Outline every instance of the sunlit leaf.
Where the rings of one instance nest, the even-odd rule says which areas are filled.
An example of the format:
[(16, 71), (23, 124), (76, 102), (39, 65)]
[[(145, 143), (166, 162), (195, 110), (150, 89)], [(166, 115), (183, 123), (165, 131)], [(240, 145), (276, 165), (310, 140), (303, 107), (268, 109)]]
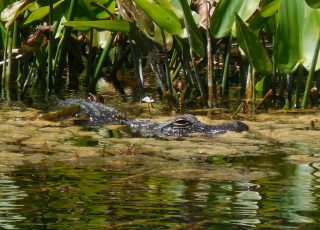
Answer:
[[(304, 1), (298, 0), (282, 0), (281, 3), (279, 13), (279, 24), (275, 39), (274, 54), (275, 62), (277, 66), (282, 72), (289, 73), (293, 72), (298, 67), (301, 62), (305, 68), (309, 70), (311, 65), (312, 60), (314, 53), (316, 42), (320, 34), (320, 9), (312, 9)], [(316, 66), (317, 71), (320, 67), (320, 59), (319, 57)]]
[(257, 9), (261, 0), (220, 0), (217, 5), (215, 10), (211, 18), (211, 26), (210, 31), (212, 35), (216, 38), (220, 38), (224, 37), (229, 34), (231, 30), (235, 24), (235, 12), (239, 15), (243, 21), (246, 21)]
[(26, 0), (22, 0), (15, 2), (6, 7), (1, 13), (1, 21), (8, 21), (12, 20), (15, 14), (20, 8), (21, 7), (28, 1)]
[[(155, 0), (158, 4), (170, 10), (175, 13), (178, 18), (183, 19), (184, 17), (183, 11), (182, 7), (181, 2), (180, 0)], [(187, 4), (190, 5), (190, 1), (187, 1)]]
[(68, 26), (73, 27), (78, 29), (85, 28), (94, 28), (104, 30), (119, 32), (130, 32), (132, 31), (134, 27), (133, 23), (123, 20), (102, 20), (98, 21), (69, 21), (64, 23), (64, 26)]
[(63, 15), (60, 19), (59, 23), (56, 30), (55, 37), (56, 38), (58, 38), (62, 36), (63, 35), (64, 23), (68, 21), (67, 20)]
[(277, 66), (281, 71), (289, 73), (293, 71), (298, 66), (298, 62), (300, 58), (301, 42), (301, 35), (303, 27), (303, 16), (304, 2), (300, 0), (282, 0), (281, 3), (279, 13), (279, 24), (275, 40), (274, 54), (275, 60)]
[(6, 27), (10, 26), (14, 20), (26, 10), (35, 0), (21, 0), (16, 2), (6, 7), (1, 13), (1, 19), (2, 21), (6, 21)]
[(155, 25), (154, 28), (154, 36), (150, 39), (157, 43), (161, 45), (162, 46), (166, 46), (167, 50), (171, 50), (171, 49), (173, 45), (173, 36), (169, 33), (165, 31), (161, 30), (161, 28), (159, 26)]
[(268, 21), (270, 17), (274, 16), (278, 11), (280, 6), (280, 0), (275, 0), (262, 7), (259, 13), (255, 15), (253, 19), (250, 24), (250, 28), (255, 29), (259, 29)]
[[(303, 34), (302, 47), (301, 54), (303, 62), (303, 66), (308, 70), (310, 70), (312, 61), (316, 47), (316, 46), (317, 41), (320, 35), (320, 9), (311, 9), (306, 16), (302, 33)], [(318, 58), (315, 70), (319, 70), (320, 68), (320, 53), (318, 57)]]
[(265, 17), (269, 17), (274, 15), (279, 9), (280, 5), (280, 0), (274, 0), (262, 8), (260, 12), (261, 16)]
[(238, 15), (236, 15), (236, 33), (238, 42), (241, 48), (244, 52), (249, 62), (256, 72), (262, 75), (271, 75), (272, 73), (272, 64), (267, 53), (265, 49), (258, 38), (256, 36), (253, 31), (249, 29)]
[(188, 34), (190, 39), (190, 43), (189, 41), (191, 47), (200, 57), (204, 57), (205, 52), (205, 47), (202, 35), (200, 30), (195, 22), (191, 12), (191, 10), (187, 1), (185, 0), (181, 0), (181, 6), (182, 6), (185, 17), (184, 16), (185, 20), (184, 21), (187, 28)]
[(192, 14), (192, 12), (190, 8), (190, 0), (156, 0), (157, 3), (162, 6), (174, 12), (180, 20), (184, 22), (184, 27), (182, 31), (184, 31), (178, 35), (178, 36), (182, 38), (187, 38), (192, 51), (194, 52), (201, 57), (205, 56), (204, 55), (204, 43), (202, 35), (200, 30)]
[(263, 93), (268, 89), (270, 88), (271, 81), (271, 77), (269, 76), (263, 76), (265, 77), (261, 77), (263, 78), (261, 79), (256, 83), (255, 88), (257, 92)]
[(182, 26), (179, 19), (172, 11), (161, 6), (157, 4), (144, 0), (134, 0), (135, 3), (143, 10), (144, 10), (147, 15), (162, 29), (174, 35), (176, 35), (180, 33), (182, 29)]
[[(24, 23), (24, 25), (26, 25), (35, 21), (40, 20), (47, 16), (49, 13), (50, 7), (48, 6), (43, 6), (45, 7), (40, 7), (40, 8), (32, 12), (27, 18)], [(53, 4), (53, 9), (54, 9), (61, 4), (64, 0), (61, 0)]]

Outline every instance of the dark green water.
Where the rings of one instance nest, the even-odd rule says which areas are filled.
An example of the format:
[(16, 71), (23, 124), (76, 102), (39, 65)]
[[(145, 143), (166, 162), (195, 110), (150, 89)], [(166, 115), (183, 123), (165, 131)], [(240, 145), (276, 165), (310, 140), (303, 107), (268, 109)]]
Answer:
[[(231, 168), (244, 167), (244, 171), (267, 170), (273, 174), (256, 180), (224, 180), (220, 181), (210, 180), (181, 180), (168, 177), (155, 176), (151, 173), (145, 173), (146, 166), (142, 165), (119, 170), (108, 168), (97, 162), (82, 161), (74, 164), (55, 163), (51, 164), (44, 163), (35, 165), (30, 164), (18, 168), (13, 172), (0, 175), (0, 229), (7, 229), (248, 229), (252, 228), (277, 229), (320, 229), (320, 163), (298, 164), (290, 163), (284, 159), (285, 155), (280, 153), (268, 157), (254, 156), (223, 158), (216, 162), (217, 167), (224, 167), (226, 175)], [(209, 161), (201, 164), (213, 164)]]

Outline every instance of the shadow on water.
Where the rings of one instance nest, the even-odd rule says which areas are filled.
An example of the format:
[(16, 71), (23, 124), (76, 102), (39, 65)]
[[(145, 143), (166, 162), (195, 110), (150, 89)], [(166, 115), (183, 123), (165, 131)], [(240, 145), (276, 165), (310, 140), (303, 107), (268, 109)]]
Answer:
[[(158, 175), (156, 171), (150, 170), (144, 165), (119, 169), (107, 167), (101, 162), (87, 160), (72, 164), (56, 163), (51, 164), (25, 165), (8, 174), (0, 174), (0, 194), (1, 199), (0, 226), (5, 229), (140, 229), (243, 229), (258, 227), (267, 229), (281, 227), (312, 229), (319, 229), (320, 203), (320, 163), (302, 164), (295, 164), (284, 160), (285, 154), (278, 153), (271, 156), (215, 157), (204, 163), (222, 168), (226, 172), (239, 168), (244, 168), (242, 178), (210, 180), (194, 179), (176, 179), (172, 177)], [(258, 170), (273, 172), (267, 176), (255, 179), (246, 179), (245, 172)]]

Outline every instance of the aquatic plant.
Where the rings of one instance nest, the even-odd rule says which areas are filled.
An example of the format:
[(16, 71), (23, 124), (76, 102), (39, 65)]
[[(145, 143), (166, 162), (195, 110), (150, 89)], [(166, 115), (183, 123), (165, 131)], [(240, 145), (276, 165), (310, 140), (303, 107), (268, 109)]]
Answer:
[[(314, 73), (320, 69), (319, 50), (320, 24), (319, 1), (289, 0), (247, 0), (193, 1), (183, 0), (179, 1), (169, 0), (102, 0), (90, 1), (82, 0), (25, 0), (15, 1), (5, 0), (0, 3), (1, 19), (0, 27), (1, 31), (0, 46), (2, 57), (1, 67), (2, 89), (6, 90), (14, 83), (18, 82), (19, 89), (24, 95), (30, 90), (44, 89), (45, 93), (52, 92), (68, 84), (75, 87), (81, 82), (90, 91), (94, 91), (99, 78), (107, 76), (121, 95), (125, 96), (125, 92), (116, 75), (120, 68), (135, 69), (137, 86), (142, 99), (145, 95), (143, 70), (146, 65), (150, 65), (161, 92), (161, 98), (182, 110), (184, 106), (194, 104), (199, 99), (202, 106), (219, 106), (221, 101), (228, 98), (230, 86), (237, 85), (241, 86), (240, 97), (251, 103), (254, 113), (256, 96), (263, 98), (272, 89), (272, 97), (281, 96), (287, 91), (286, 99), (289, 106), (306, 108), (314, 82)], [(300, 100), (306, 70), (309, 74), (305, 87), (302, 104)], [(317, 97), (319, 91), (312, 91)], [(284, 82), (289, 79), (286, 88)]]

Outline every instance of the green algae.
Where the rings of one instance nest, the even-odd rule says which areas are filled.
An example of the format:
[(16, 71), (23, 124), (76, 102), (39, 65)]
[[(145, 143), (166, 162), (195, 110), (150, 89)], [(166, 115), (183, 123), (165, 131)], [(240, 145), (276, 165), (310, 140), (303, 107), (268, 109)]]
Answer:
[[(285, 152), (289, 155), (287, 159), (292, 159), (291, 155), (303, 154), (307, 155), (320, 149), (320, 143), (319, 130), (310, 130), (310, 121), (317, 121), (318, 114), (291, 115), (287, 114), (260, 114), (253, 120), (244, 121), (250, 126), (249, 132), (237, 133), (231, 132), (213, 137), (192, 137), (177, 139), (132, 138), (127, 134), (114, 136), (110, 135), (106, 137), (106, 130), (116, 130), (117, 133), (121, 133), (121, 127), (106, 126), (99, 129), (84, 129), (80, 126), (72, 125), (72, 122), (59, 121), (53, 122), (34, 118), (41, 112), (33, 109), (8, 109), (2, 108), (0, 112), (1, 122), (0, 126), (1, 158), (6, 158), (4, 165), (11, 167), (11, 161), (20, 166), (24, 162), (33, 163), (43, 161), (76, 161), (80, 159), (95, 158), (99, 161), (103, 160), (110, 168), (114, 165), (141, 164), (152, 167), (159, 168), (158, 174), (169, 176), (160, 167), (174, 169), (175, 173), (171, 174), (182, 179), (184, 173), (186, 179), (192, 175), (200, 175), (204, 178), (221, 178), (213, 175), (221, 173), (210, 168), (205, 169), (194, 163), (194, 159), (200, 159), (199, 162), (204, 162), (208, 159), (216, 156), (221, 157), (243, 156), (267, 154), (273, 155), (273, 150), (277, 145), (277, 151)], [(215, 122), (205, 117), (200, 115), (199, 119), (203, 122), (208, 123)], [(158, 120), (170, 119), (167, 117), (158, 117)], [(226, 121), (214, 121), (221, 124)], [(312, 155), (311, 159), (318, 158)], [(295, 160), (300, 159), (296, 156)], [(238, 175), (235, 171), (234, 176)]]

